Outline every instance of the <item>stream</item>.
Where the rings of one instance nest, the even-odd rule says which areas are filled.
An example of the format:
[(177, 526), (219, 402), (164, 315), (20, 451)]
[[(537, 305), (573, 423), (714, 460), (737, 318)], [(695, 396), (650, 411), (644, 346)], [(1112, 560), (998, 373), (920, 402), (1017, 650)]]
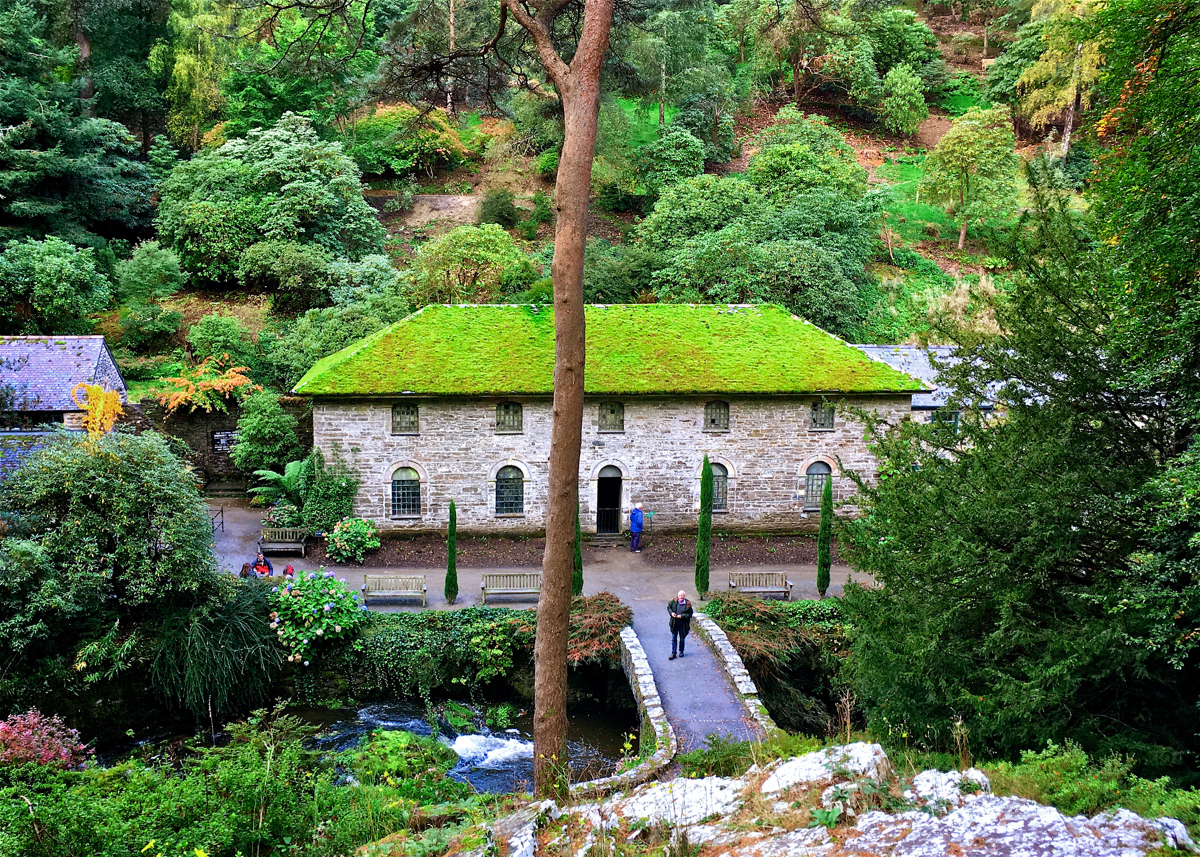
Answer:
[[(460, 760), (449, 773), (452, 778), (469, 783), (479, 792), (500, 793), (531, 790), (533, 776), (532, 712), (523, 712), (513, 720), (511, 729), (493, 731), (484, 728), (475, 734), (460, 734), (444, 721), (439, 722), (437, 738), (456, 752)], [(340, 751), (356, 746), (365, 735), (376, 729), (401, 730), (428, 737), (432, 734), (424, 707), (410, 702), (389, 701), (371, 704), (357, 709), (294, 709), (290, 712), (324, 729), (314, 741), (316, 747)], [(568, 712), (568, 742), (572, 782), (577, 782), (611, 774), (623, 753), (623, 745), (629, 733), (638, 733), (636, 712), (622, 713), (581, 706)], [(634, 737), (632, 753), (636, 753), (637, 741)]]

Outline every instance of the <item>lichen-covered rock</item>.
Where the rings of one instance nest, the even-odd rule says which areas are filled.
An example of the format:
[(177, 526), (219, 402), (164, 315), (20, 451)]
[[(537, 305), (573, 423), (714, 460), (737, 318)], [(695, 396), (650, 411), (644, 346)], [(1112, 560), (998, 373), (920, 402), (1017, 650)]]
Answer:
[(668, 782), (651, 784), (640, 788), (627, 797), (611, 802), (605, 810), (628, 820), (643, 819), (650, 823), (667, 822), (675, 826), (695, 825), (704, 820), (728, 815), (741, 805), (740, 795), (746, 785), (745, 780), (711, 777), (700, 779), (676, 779)]
[(944, 857), (948, 854), (967, 854), (994, 857), (1139, 857), (1164, 843), (1164, 833), (1156, 824), (1126, 811), (1091, 818), (1065, 816), (1056, 809), (1022, 798), (984, 795), (939, 819), (924, 813), (911, 812), (895, 815), (875, 811), (861, 816), (855, 828), (858, 835), (843, 842), (845, 848), (859, 854), (892, 857)]
[(923, 771), (913, 778), (910, 788), (903, 793), (906, 800), (926, 806), (940, 813), (960, 807), (967, 801), (991, 792), (990, 781), (984, 773), (974, 767), (965, 772), (943, 772), (932, 770)]
[(831, 853), (834, 844), (827, 829), (823, 827), (818, 827), (791, 831), (777, 836), (740, 843), (729, 852), (730, 857), (821, 857)]
[(848, 745), (829, 748), (785, 761), (774, 769), (761, 786), (762, 793), (769, 794), (784, 791), (799, 784), (816, 784), (824, 781), (863, 778), (879, 781), (886, 777), (891, 769), (889, 760), (880, 745), (858, 742)]

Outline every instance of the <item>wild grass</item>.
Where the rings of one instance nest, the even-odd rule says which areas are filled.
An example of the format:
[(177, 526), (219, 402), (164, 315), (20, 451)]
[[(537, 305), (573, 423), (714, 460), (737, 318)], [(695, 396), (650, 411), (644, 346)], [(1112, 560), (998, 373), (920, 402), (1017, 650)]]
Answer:
[[(654, 104), (646, 104), (637, 99), (621, 98), (616, 100), (629, 119), (629, 133), (627, 141), (630, 148), (646, 145), (657, 139), (659, 130), (658, 117), (658, 106)], [(665, 121), (669, 125), (677, 111), (673, 105), (667, 105), (665, 112)]]

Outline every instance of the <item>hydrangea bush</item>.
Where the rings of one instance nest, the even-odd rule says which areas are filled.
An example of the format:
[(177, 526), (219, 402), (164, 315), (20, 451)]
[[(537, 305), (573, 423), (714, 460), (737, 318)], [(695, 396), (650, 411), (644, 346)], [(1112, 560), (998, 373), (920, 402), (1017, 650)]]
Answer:
[(31, 762), (65, 769), (78, 767), (89, 758), (90, 752), (80, 740), (79, 732), (66, 726), (60, 717), (43, 715), (35, 708), (23, 714), (15, 714), (0, 722), (0, 764), (21, 764)]
[(339, 640), (349, 638), (365, 619), (366, 606), (360, 602), (358, 594), (347, 589), (345, 578), (337, 579), (333, 572), (322, 569), (307, 573), (272, 590), (276, 597), (276, 608), (271, 614), (271, 627), (276, 633), (281, 643), (289, 650), (288, 661), (308, 666), (319, 642), (323, 640)]
[(328, 539), (327, 551), (329, 556), (337, 562), (345, 562), (352, 559), (361, 564), (364, 560), (365, 553), (377, 549), (381, 546), (381, 541), (373, 522), (359, 518), (346, 518), (336, 524)]

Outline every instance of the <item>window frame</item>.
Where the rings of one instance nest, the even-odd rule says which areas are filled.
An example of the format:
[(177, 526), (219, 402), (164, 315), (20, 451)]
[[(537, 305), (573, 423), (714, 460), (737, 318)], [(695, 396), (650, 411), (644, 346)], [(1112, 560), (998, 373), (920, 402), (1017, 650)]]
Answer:
[[(703, 421), (703, 431), (713, 433), (728, 433), (730, 430), (731, 412), (730, 402), (723, 400), (713, 400), (705, 403)], [(723, 424), (714, 426), (710, 424), (710, 410), (714, 413), (719, 412), (723, 410)]]
[[(422, 517), (421, 485), (420, 472), (409, 466), (400, 466), (393, 472), (389, 486), (389, 517), (395, 519), (416, 519)], [(403, 488), (399, 489), (409, 493), (401, 498), (401, 503), (397, 503), (397, 486), (410, 483), (416, 487)], [(398, 506), (405, 501), (415, 501), (415, 512), (410, 509), (414, 507), (409, 506), (402, 510), (398, 510)], [(414, 474), (416, 478), (397, 479), (397, 475), (406, 472)]]
[[(833, 476), (832, 468), (827, 462), (819, 460), (813, 462), (805, 469), (804, 478), (804, 511), (819, 511), (821, 507), (822, 497), (824, 489), (824, 480), (831, 481)], [(823, 480), (819, 488), (813, 492), (814, 482), (820, 476)], [(828, 472), (821, 472), (813, 473), (812, 470), (818, 466), (827, 468)], [(815, 503), (810, 503), (810, 498), (815, 495)]]
[(949, 425), (951, 431), (954, 435), (958, 435), (961, 416), (961, 411), (954, 409), (938, 408), (933, 410), (930, 416), (930, 423), (936, 425)]
[[(495, 479), (495, 489), (494, 508), (496, 517), (523, 517), (525, 513), (525, 494), (524, 490), (525, 474), (520, 468), (513, 465), (506, 465), (497, 471)], [(510, 500), (507, 496), (505, 502), (506, 506), (504, 511), (501, 510), (501, 502), (502, 482), (505, 491), (512, 491), (512, 483), (516, 483), (518, 493), (519, 509), (515, 509), (509, 506)], [(511, 475), (514, 471), (516, 476)]]
[[(495, 413), (496, 423), (495, 430), (496, 434), (523, 434), (523, 405), (518, 402), (505, 401), (497, 403)], [(516, 413), (516, 420), (502, 419), (502, 413), (507, 410), (509, 414)], [(517, 424), (515, 428), (510, 425), (504, 425), (504, 423), (513, 423)]]
[[(599, 433), (624, 433), (625, 429), (625, 410), (623, 402), (615, 401), (605, 401), (598, 404), (598, 414), (597, 429)], [(613, 415), (617, 428), (611, 425), (606, 427), (605, 422), (605, 411), (606, 407), (610, 407), (614, 408)]]
[(833, 431), (836, 424), (836, 409), (833, 404), (820, 401), (813, 401), (810, 411), (809, 431)]
[[(713, 472), (712, 512), (717, 513), (729, 512), (729, 500), (728, 496), (729, 478), (728, 467), (718, 462), (710, 462)], [(718, 496), (721, 500), (721, 505), (718, 505)], [(717, 468), (724, 472), (717, 473)]]
[[(420, 431), (419, 420), (420, 409), (418, 403), (414, 402), (397, 402), (392, 405), (391, 410), (391, 417), (390, 434), (394, 436), (415, 435), (419, 435)], [(397, 429), (397, 409), (407, 409), (411, 407), (412, 428)]]

